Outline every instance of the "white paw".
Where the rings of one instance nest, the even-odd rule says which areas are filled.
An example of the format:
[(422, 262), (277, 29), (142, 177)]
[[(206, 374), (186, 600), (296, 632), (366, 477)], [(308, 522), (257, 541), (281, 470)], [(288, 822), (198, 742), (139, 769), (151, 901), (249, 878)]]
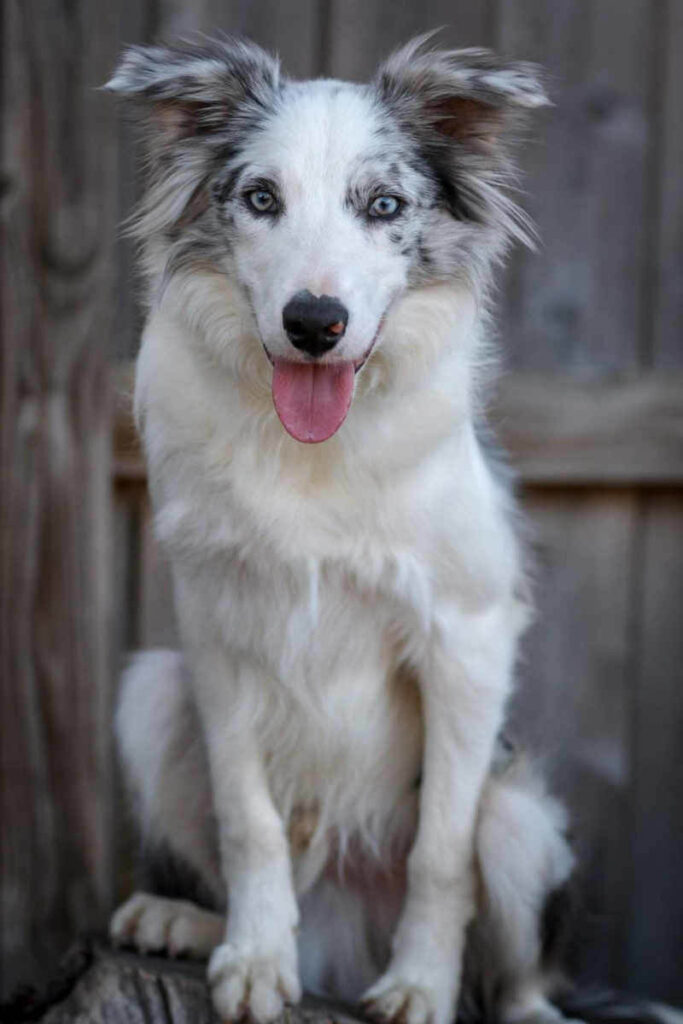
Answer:
[(503, 999), (499, 1011), (499, 1015), (504, 1024), (584, 1024), (578, 1019), (565, 1017), (559, 1009), (553, 1005), (539, 989), (532, 987), (521, 992)]
[(135, 894), (116, 911), (110, 922), (110, 935), (113, 942), (119, 945), (133, 944), (140, 952), (165, 952), (172, 956), (208, 957), (211, 952), (220, 942), (223, 930), (223, 920), (220, 916), (203, 910), (191, 903), (184, 901), (167, 899), (140, 892)]
[(455, 1017), (456, 987), (456, 971), (438, 972), (417, 969), (404, 970), (390, 969), (370, 987), (360, 1001), (368, 1016), (382, 1022), (398, 1021), (402, 1024), (451, 1024)]
[(296, 962), (296, 947), (292, 941), (292, 950), (281, 955), (259, 956), (246, 954), (230, 943), (224, 943), (216, 948), (209, 963), (208, 976), (214, 1007), (221, 1020), (232, 1022), (247, 1018), (256, 1024), (269, 1024), (281, 1016), (285, 1003), (297, 1003), (302, 997)]
[(504, 1024), (585, 1024), (580, 1019), (571, 1017), (565, 1017), (546, 997), (543, 993), (532, 990), (521, 998), (505, 1000), (500, 1010), (500, 1017)]
[(399, 1021), (403, 1024), (449, 1024), (454, 1015), (451, 1009), (452, 997), (450, 991), (441, 994), (425, 979), (425, 983), (401, 978), (390, 971), (383, 976), (366, 992), (361, 1001), (363, 1007), (369, 1016), (382, 1022)]

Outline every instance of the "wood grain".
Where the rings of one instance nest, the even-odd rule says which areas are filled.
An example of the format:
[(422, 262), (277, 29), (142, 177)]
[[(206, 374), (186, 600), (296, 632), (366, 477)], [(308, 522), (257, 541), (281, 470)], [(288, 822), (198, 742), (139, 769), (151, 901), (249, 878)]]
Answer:
[(623, 964), (622, 945), (629, 914), (622, 895), (629, 879), (631, 842), (630, 791), (632, 780), (631, 726), (633, 553), (637, 535), (637, 505), (634, 493), (626, 490), (611, 493), (551, 491), (535, 488), (525, 491), (525, 509), (532, 527), (537, 618), (524, 642), (519, 671), (520, 687), (512, 706), (512, 733), (525, 741), (536, 756), (542, 757), (550, 780), (569, 805), (579, 862), (584, 910), (578, 964), (581, 979), (599, 984), (609, 977), (615, 984)]
[(453, 46), (484, 45), (488, 43), (491, 29), (490, 18), (491, 0), (423, 0), (419, 3), (389, 0), (369, 4), (360, 0), (330, 0), (329, 52), (326, 69), (328, 74), (338, 78), (364, 81), (372, 77), (379, 62), (393, 50), (418, 34), (435, 29), (442, 29), (435, 41), (442, 45)]
[(660, 22), (660, 90), (653, 95), (652, 114), (659, 130), (657, 151), (659, 156), (656, 183), (657, 188), (652, 213), (656, 221), (656, 242), (650, 272), (655, 284), (652, 318), (651, 366), (679, 368), (683, 365), (683, 193), (683, 66), (680, 55), (683, 50), (683, 5), (677, 0), (669, 0), (656, 6)]
[(624, 972), (634, 988), (680, 1004), (683, 1000), (683, 974), (681, 967), (683, 928), (683, 902), (679, 877), (683, 860), (683, 830), (681, 826), (681, 795), (683, 791), (683, 758), (680, 751), (683, 734), (683, 635), (680, 598), (683, 593), (683, 496), (678, 492), (647, 496), (642, 505), (643, 534), (636, 567), (638, 572), (634, 625), (637, 632), (633, 670), (632, 734), (634, 767), (632, 800), (633, 858), (627, 891), (630, 895)]
[(648, 115), (655, 64), (653, 6), (648, 0), (594, 0), (590, 3), (568, 0), (552, 5), (543, 0), (497, 0), (495, 47), (513, 56), (537, 61), (549, 70), (549, 91), (556, 106), (534, 124), (533, 140), (522, 149), (524, 204), (538, 223), (542, 257), (517, 250), (510, 265), (502, 323), (502, 337), (512, 368), (600, 374), (637, 368), (642, 344), (644, 277), (649, 256), (648, 196), (653, 125)]
[[(84, 951), (82, 968), (72, 979), (72, 990), (56, 1001), (40, 1018), (42, 1024), (71, 1024), (75, 1019), (84, 1024), (128, 1024), (139, 1021), (145, 1024), (218, 1024), (218, 1019), (212, 1008), (203, 964), (170, 960), (155, 956), (140, 956), (96, 944), (93, 949)], [(300, 1004), (286, 1009), (283, 1019), (287, 1024), (360, 1024), (360, 1020), (351, 1009), (334, 1002), (306, 995)]]
[(581, 380), (557, 374), (513, 373), (504, 377), (491, 409), (490, 419), (522, 480), (529, 483), (574, 486), (655, 485), (683, 483), (683, 373), (640, 374), (629, 377), (603, 380)]
[(92, 923), (110, 902), (113, 873), (111, 854), (112, 761), (109, 725), (111, 697), (110, 478), (111, 423), (107, 361), (112, 305), (116, 146), (113, 114), (96, 88), (117, 47), (112, 12), (87, 3), (45, 2), (37, 18), (32, 5), (14, 1), (3, 5), (3, 177), (1, 306), (3, 399), (0, 414), (3, 500), (0, 504), (0, 718), (2, 725), (0, 820), (2, 987), (31, 976), (86, 923)]

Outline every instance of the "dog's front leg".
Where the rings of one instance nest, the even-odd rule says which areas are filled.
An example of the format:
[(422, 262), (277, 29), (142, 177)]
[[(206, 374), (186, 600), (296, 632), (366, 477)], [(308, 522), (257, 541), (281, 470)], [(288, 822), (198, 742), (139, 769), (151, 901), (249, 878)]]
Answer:
[(247, 1016), (257, 1024), (266, 1024), (281, 1015), (284, 1003), (301, 999), (295, 930), (298, 922), (298, 911), (293, 885), (288, 843), (283, 824), (270, 796), (262, 752), (253, 731), (249, 700), (263, 683), (257, 671), (244, 662), (226, 668), (222, 656), (213, 657), (205, 652), (194, 666), (199, 707), (207, 744), (222, 868), (228, 894), (228, 913), (224, 941), (214, 950), (207, 973), (216, 1010), (222, 1020), (234, 1021)]
[(370, 1014), (384, 1020), (400, 1020), (410, 1024), (448, 1024), (455, 1017), (465, 930), (473, 911), (473, 839), (478, 802), (488, 770), (496, 735), (500, 727), (513, 659), (515, 634), (502, 608), (474, 616), (452, 609), (444, 610), (420, 675), (424, 729), (424, 753), (418, 829), (408, 863), (408, 882), (405, 903), (393, 941), (391, 962), (386, 972), (363, 998)]

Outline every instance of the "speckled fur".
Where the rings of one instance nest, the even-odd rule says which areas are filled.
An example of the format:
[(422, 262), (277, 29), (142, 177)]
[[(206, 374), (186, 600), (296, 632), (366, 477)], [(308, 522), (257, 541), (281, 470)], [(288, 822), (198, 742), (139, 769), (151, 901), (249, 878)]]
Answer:
[[(225, 40), (173, 47), (132, 48), (124, 57), (108, 87), (130, 99), (143, 127), (149, 185), (131, 229), (140, 244), (149, 307), (136, 378), (136, 408), (147, 455), (157, 534), (171, 559), (184, 652), (147, 654), (135, 663), (124, 683), (117, 724), (123, 760), (149, 845), (165, 847), (194, 871), (226, 919), (174, 900), (139, 894), (116, 912), (111, 933), (140, 947), (207, 955), (215, 1008), (224, 1019), (269, 1024), (307, 986), (364, 1002), (379, 1019), (414, 1024), (449, 1024), (458, 1004), (466, 933), (474, 916), (497, 1014), (505, 1021), (555, 1021), (541, 966), (540, 918), (546, 897), (571, 871), (562, 810), (529, 771), (495, 769), (495, 744), (512, 684), (517, 641), (531, 612), (514, 502), (504, 479), (493, 472), (478, 437), (482, 382), (490, 365), (489, 299), (494, 267), (514, 239), (529, 240), (525, 219), (511, 200), (508, 139), (524, 112), (546, 102), (536, 70), (478, 51), (433, 52), (422, 38), (392, 56), (369, 85), (293, 81), (281, 75), (276, 61), (252, 44)], [(346, 333), (326, 360), (360, 363), (350, 412), (337, 434), (321, 445), (301, 445), (283, 431), (272, 404), (270, 359), (301, 360), (283, 329), (282, 308), (300, 290), (337, 297), (350, 312)], [(396, 214), (381, 222), (370, 215), (375, 196), (396, 197)], [(273, 212), (264, 218), (247, 200), (255, 187), (273, 195)]]

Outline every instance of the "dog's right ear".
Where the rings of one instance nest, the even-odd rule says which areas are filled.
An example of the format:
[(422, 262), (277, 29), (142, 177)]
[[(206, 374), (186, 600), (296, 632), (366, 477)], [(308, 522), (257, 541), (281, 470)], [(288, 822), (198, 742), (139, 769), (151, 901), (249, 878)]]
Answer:
[(112, 77), (104, 88), (133, 101), (139, 119), (143, 122), (148, 146), (166, 146), (197, 135), (209, 136), (230, 129), (231, 119), (250, 109), (255, 115), (271, 104), (279, 86), (279, 62), (254, 43), (227, 38), (172, 46), (132, 46), (125, 51)]
[(525, 112), (549, 104), (538, 67), (524, 62), (503, 60), (484, 49), (441, 50), (429, 48), (434, 31), (413, 40), (390, 56), (379, 69), (375, 84), (381, 99), (390, 106), (402, 124), (425, 144), (458, 145), (463, 154), (495, 158), (501, 154), (500, 142), (518, 123), (523, 122)]

